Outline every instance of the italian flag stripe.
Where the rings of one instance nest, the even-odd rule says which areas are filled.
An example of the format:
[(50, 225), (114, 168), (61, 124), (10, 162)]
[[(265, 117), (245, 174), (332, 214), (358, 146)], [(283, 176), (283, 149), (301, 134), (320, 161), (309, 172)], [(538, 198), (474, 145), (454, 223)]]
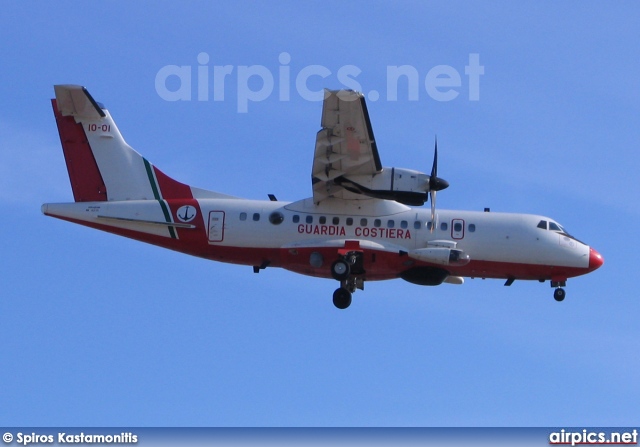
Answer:
[[(173, 223), (171, 215), (166, 203), (162, 198), (160, 190), (157, 183), (157, 179), (155, 177), (153, 169), (151, 165), (146, 158), (143, 158), (144, 163), (145, 167), (155, 199), (159, 202), (165, 217), (165, 221), (169, 223)], [(168, 226), (169, 232), (172, 239), (177, 239), (176, 231), (174, 227)]]

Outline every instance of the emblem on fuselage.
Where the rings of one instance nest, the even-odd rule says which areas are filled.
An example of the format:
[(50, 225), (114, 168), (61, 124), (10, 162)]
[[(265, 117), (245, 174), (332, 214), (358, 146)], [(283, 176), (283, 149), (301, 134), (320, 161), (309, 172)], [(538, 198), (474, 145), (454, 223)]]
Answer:
[(177, 210), (176, 214), (178, 218), (181, 222), (188, 222), (192, 221), (195, 217), (197, 213), (197, 211), (195, 207), (190, 205), (186, 205), (181, 207)]

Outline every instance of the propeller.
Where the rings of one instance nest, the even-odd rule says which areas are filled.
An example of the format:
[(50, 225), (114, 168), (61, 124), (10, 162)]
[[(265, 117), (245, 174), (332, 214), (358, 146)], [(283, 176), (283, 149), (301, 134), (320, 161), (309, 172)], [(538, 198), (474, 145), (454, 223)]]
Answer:
[(429, 190), (431, 202), (431, 232), (433, 232), (435, 227), (435, 218), (436, 196), (436, 192), (445, 189), (449, 186), (449, 183), (445, 180), (441, 178), (437, 177), (437, 158), (438, 154), (437, 149), (437, 136), (435, 142), (434, 159), (432, 168), (429, 180)]

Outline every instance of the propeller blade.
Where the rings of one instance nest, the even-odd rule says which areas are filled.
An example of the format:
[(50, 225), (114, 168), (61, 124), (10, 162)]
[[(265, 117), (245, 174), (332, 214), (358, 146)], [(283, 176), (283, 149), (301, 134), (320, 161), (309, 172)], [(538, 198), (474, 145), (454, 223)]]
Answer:
[(435, 213), (436, 195), (436, 191), (431, 189), (430, 193), (431, 205), (431, 225), (430, 232), (433, 233), (435, 226)]
[(437, 177), (438, 152), (437, 149), (437, 138), (436, 136), (434, 154), (434, 159), (433, 163), (430, 177), (429, 182), (429, 191), (438, 191), (448, 188), (449, 184), (446, 180)]
[(435, 141), (434, 158), (431, 172), (431, 176), (432, 178), (436, 178), (437, 176), (437, 137), (436, 135)]
[(438, 152), (437, 143), (437, 135), (435, 141), (434, 156), (433, 163), (431, 173), (429, 180), (429, 189), (431, 204), (431, 232), (433, 233), (436, 223), (435, 224), (436, 208), (436, 192), (447, 188), (450, 184), (445, 180), (437, 177)]

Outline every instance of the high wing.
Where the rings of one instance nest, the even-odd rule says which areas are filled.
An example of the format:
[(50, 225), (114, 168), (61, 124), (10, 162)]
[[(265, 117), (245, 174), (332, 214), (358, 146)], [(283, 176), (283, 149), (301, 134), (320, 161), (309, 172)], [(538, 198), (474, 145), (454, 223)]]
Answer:
[(362, 195), (348, 191), (340, 185), (340, 180), (346, 176), (374, 176), (382, 172), (382, 168), (363, 93), (347, 90), (325, 90), (321, 123), (322, 129), (317, 133), (312, 173), (313, 199), (316, 204), (329, 197), (343, 199), (363, 199)]

